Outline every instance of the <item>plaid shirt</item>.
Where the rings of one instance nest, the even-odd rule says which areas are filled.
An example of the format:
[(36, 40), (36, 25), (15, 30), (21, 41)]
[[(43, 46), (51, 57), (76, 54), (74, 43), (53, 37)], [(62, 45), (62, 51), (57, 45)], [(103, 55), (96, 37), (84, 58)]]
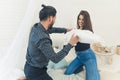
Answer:
[(57, 53), (55, 53), (55, 51), (53, 49), (52, 44), (52, 40), (50, 38), (49, 33), (66, 33), (66, 29), (64, 28), (53, 28), (48, 30), (44, 30), (46, 29), (39, 23), (37, 23), (32, 27), (31, 32), (29, 37), (29, 41), (27, 51), (26, 59), (28, 64), (30, 64), (32, 66), (42, 68), (42, 67), (46, 67), (48, 64), (49, 60), (54, 61), (52, 62), (56, 63), (63, 59), (68, 53), (72, 47), (69, 43), (63, 47), (63, 49)]

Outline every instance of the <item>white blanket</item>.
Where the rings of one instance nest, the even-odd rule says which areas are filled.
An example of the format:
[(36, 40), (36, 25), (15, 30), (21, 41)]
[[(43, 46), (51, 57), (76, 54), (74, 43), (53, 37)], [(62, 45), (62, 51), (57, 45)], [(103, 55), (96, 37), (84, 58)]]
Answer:
[(53, 70), (55, 69), (48, 69), (48, 73), (53, 79), (54, 80), (86, 80), (84, 79), (85, 77), (85, 72), (80, 73), (75, 75), (76, 74), (68, 75), (64, 75), (64, 69), (59, 69)]

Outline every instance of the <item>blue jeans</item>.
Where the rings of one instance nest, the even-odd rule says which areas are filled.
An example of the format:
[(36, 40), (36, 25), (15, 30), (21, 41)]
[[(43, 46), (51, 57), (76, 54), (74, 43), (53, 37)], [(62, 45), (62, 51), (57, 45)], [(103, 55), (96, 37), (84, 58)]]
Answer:
[(96, 57), (94, 53), (91, 49), (90, 49), (83, 51), (79, 52), (75, 52), (77, 53), (77, 57), (72, 61), (66, 70), (64, 74), (68, 75), (73, 74), (75, 74), (82, 71), (83, 70), (83, 66), (85, 66), (86, 70), (86, 80), (100, 80), (100, 77), (97, 66)]

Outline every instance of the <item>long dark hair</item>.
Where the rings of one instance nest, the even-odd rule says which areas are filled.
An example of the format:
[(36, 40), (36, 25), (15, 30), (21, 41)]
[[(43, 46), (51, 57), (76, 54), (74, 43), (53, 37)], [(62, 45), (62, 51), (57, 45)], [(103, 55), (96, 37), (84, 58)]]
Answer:
[(82, 9), (78, 15), (77, 20), (77, 26), (78, 30), (80, 27), (78, 22), (79, 18), (80, 15), (84, 16), (84, 23), (83, 30), (89, 30), (93, 32), (92, 25), (89, 13), (87, 11), (83, 10)]

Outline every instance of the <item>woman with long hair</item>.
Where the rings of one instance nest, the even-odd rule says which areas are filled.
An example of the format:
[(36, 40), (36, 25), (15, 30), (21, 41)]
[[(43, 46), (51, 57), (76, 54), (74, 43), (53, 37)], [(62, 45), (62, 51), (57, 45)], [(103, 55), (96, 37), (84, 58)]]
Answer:
[[(66, 70), (64, 74), (68, 75), (73, 74), (77, 74), (79, 72), (83, 71), (83, 66), (85, 66), (86, 72), (86, 80), (100, 80), (100, 76), (98, 71), (96, 57), (94, 53), (90, 47), (90, 44), (88, 43), (84, 43), (78, 42), (76, 46), (75, 47), (75, 51), (77, 56), (76, 57), (70, 64)], [(88, 30), (92, 32), (93, 32), (92, 26), (89, 13), (87, 11), (83, 10), (78, 14), (77, 21), (77, 29), (84, 30)]]

